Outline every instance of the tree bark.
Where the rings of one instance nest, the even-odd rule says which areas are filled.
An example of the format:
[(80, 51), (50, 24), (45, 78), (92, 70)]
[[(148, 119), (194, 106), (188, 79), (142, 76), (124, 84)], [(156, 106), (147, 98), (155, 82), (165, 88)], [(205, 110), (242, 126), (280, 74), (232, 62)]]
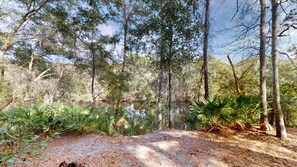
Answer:
[(229, 56), (229, 54), (227, 57), (231, 66), (234, 78), (235, 84), (235, 88), (238, 94), (242, 93), (241, 92), (241, 90), (238, 78), (235, 71), (235, 68)]
[(95, 51), (94, 44), (92, 43), (90, 48), (92, 56), (92, 76), (91, 85), (92, 101), (92, 107), (91, 111), (95, 111), (94, 110), (96, 106), (95, 88), (95, 72), (96, 68), (95, 61)]
[(204, 92), (205, 90), (204, 97), (206, 99), (208, 99), (209, 95), (209, 85), (208, 68), (208, 46), (209, 28), (209, 10), (210, 0), (204, 0), (206, 1), (205, 8), (205, 12), (204, 29), (204, 33), (203, 50), (203, 58), (204, 76)]
[(164, 63), (164, 48), (163, 50), (164, 44), (164, 40), (165, 24), (165, 20), (163, 12), (163, 0), (161, 0), (161, 12), (160, 10), (161, 16), (161, 35), (160, 52), (160, 58), (159, 73), (159, 87), (157, 99), (157, 105), (158, 119), (158, 123), (159, 129), (162, 129), (163, 127), (163, 120), (162, 107), (163, 109), (162, 102), (163, 97), (162, 95), (163, 87)]
[(130, 48), (127, 45), (127, 36), (129, 28), (129, 22), (131, 14), (132, 10), (131, 12), (132, 8), (131, 10), (130, 8), (132, 4), (132, 0), (131, 2), (130, 0), (128, 5), (125, 0), (122, 0), (122, 8), (123, 26), (124, 32), (123, 36), (124, 35), (123, 39), (124, 44), (123, 57), (123, 61), (122, 72), (126, 71), (125, 70), (126, 62), (126, 58), (127, 50)]
[(267, 102), (267, 98), (266, 79), (266, 34), (265, 29), (266, 31), (266, 0), (260, 0), (261, 6), (261, 13), (260, 18), (261, 16), (260, 23), (260, 53), (259, 57), (260, 63), (260, 90), (261, 104), (261, 108), (262, 114), (260, 122), (262, 131), (263, 130), (271, 130), (268, 119)]
[(173, 55), (172, 51), (173, 47), (173, 29), (172, 25), (173, 26), (171, 22), (170, 22), (169, 26), (170, 30), (169, 34), (170, 36), (169, 46), (168, 63), (168, 83), (169, 81), (168, 90), (169, 95), (168, 99), (169, 97), (168, 113), (169, 123), (168, 127), (171, 128), (173, 127), (173, 123), (171, 114), (172, 102), (172, 59)]
[(276, 136), (280, 138), (281, 140), (285, 140), (287, 139), (287, 135), (283, 117), (283, 114), (281, 109), (280, 98), (279, 82), (278, 65), (277, 43), (278, 29), (278, 0), (271, 0), (272, 6), (271, 13), (272, 11), (272, 48), (271, 52), (272, 58), (272, 71), (273, 91), (273, 104), (274, 104), (273, 108), (276, 115)]
[(171, 64), (172, 64), (171, 61), (171, 48), (170, 48), (168, 62), (168, 77), (169, 85), (168, 89), (169, 97), (168, 96), (169, 100), (168, 111), (169, 123), (168, 127), (171, 128), (172, 128), (172, 118), (171, 114), (172, 102), (172, 79)]

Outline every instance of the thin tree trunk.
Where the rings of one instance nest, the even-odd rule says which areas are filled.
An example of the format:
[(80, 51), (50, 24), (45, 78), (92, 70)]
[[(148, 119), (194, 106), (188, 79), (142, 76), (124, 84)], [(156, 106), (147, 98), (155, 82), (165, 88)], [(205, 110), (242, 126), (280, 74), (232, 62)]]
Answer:
[(197, 100), (200, 101), (201, 99), (200, 98), (204, 99), (202, 98), (204, 98), (203, 95), (202, 91), (203, 79), (204, 69), (203, 64), (202, 64), (200, 72), (200, 76), (201, 76), (197, 85)]
[(234, 78), (235, 84), (235, 88), (238, 94), (242, 93), (241, 92), (241, 90), (238, 78), (235, 71), (235, 68), (229, 56), (229, 54), (227, 57), (230, 63), (232, 70)]
[(29, 65), (29, 71), (33, 71), (32, 70), (34, 59), (34, 55), (32, 53), (31, 58)]
[(96, 68), (95, 61), (95, 51), (94, 44), (91, 44), (91, 48), (90, 48), (92, 56), (92, 76), (91, 85), (92, 101), (92, 110), (90, 111), (94, 111), (95, 107), (96, 107), (96, 103), (95, 90), (95, 72)]
[(124, 38), (123, 36), (124, 40), (123, 38), (124, 45), (123, 56), (123, 61), (122, 72), (126, 71), (125, 70), (126, 58), (126, 53), (128, 48), (127, 45), (127, 41), (128, 25), (130, 15), (130, 11), (127, 11), (127, 5), (125, 0), (122, 1), (123, 5), (122, 8), (123, 20)]
[(205, 90), (204, 97), (206, 99), (208, 99), (209, 95), (209, 86), (208, 69), (208, 45), (209, 27), (209, 10), (210, 0), (206, 0), (205, 12), (204, 29), (205, 27), (204, 34), (203, 51), (203, 58), (204, 76), (204, 92)]
[(281, 109), (280, 98), (279, 82), (278, 65), (277, 43), (278, 21), (278, 0), (271, 0), (272, 6), (271, 13), (272, 11), (272, 52), (271, 50), (272, 58), (272, 71), (273, 91), (273, 100), (274, 106), (273, 106), (275, 114), (276, 114), (276, 136), (280, 138), (281, 140), (285, 140), (287, 139), (287, 135), (283, 117), (283, 114)]
[[(168, 89), (169, 97), (168, 96), (169, 100), (168, 110), (169, 124), (169, 128), (172, 128), (172, 119), (171, 115), (172, 101), (172, 79), (171, 64), (171, 53), (169, 53), (168, 68), (168, 77), (169, 85)], [(171, 51), (171, 48), (170, 49)]]
[(169, 85), (168, 89), (169, 93), (168, 91), (169, 97), (168, 96), (169, 100), (168, 111), (169, 123), (169, 128), (170, 128), (174, 127), (171, 125), (173, 124), (172, 119), (171, 113), (172, 103), (172, 70), (171, 72), (172, 64), (172, 55), (173, 57), (172, 53), (173, 41), (173, 35), (172, 24), (171, 21), (169, 26), (170, 28), (170, 40), (169, 47), (168, 64), (168, 79)]
[(267, 101), (266, 79), (266, 31), (265, 33), (266, 27), (266, 0), (262, 0), (260, 1), (261, 5), (261, 12), (260, 31), (260, 76), (260, 90), (261, 104), (261, 108), (262, 114), (260, 122), (262, 131), (263, 130), (271, 130), (268, 120)]
[[(126, 64), (126, 54), (128, 49), (127, 42), (128, 25), (129, 20), (130, 16), (130, 11), (125, 11), (127, 10), (126, 7), (126, 1), (124, 0), (122, 1), (123, 5), (122, 7), (123, 21), (123, 26), (124, 32), (123, 41), (124, 39), (123, 43), (124, 41), (123, 55), (122, 72), (123, 73), (125, 72)], [(117, 97), (115, 112), (115, 118), (117, 117), (120, 110), (120, 107), (121, 97)], [(120, 89), (119, 95), (120, 94), (122, 93)]]
[(159, 86), (158, 95), (157, 100), (158, 98), (157, 105), (158, 119), (158, 123), (159, 129), (162, 129), (163, 125), (162, 120), (163, 122), (162, 107), (162, 96), (163, 86), (164, 64), (163, 66), (164, 60), (164, 48), (163, 50), (164, 42), (164, 37), (163, 37), (165, 29), (165, 21), (163, 11), (163, 1), (161, 0), (161, 19), (161, 43), (160, 52), (160, 56), (159, 77)]

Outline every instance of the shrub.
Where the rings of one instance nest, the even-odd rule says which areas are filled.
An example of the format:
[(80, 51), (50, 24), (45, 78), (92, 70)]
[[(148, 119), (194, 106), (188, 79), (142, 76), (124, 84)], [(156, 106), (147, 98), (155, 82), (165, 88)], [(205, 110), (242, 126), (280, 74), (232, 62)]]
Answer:
[(97, 132), (103, 129), (99, 126), (104, 123), (104, 118), (102, 114), (98, 113), (90, 114), (90, 108), (86, 107), (55, 105), (46, 107), (39, 104), (32, 106), (20, 106), (12, 109), (6, 112), (0, 112), (0, 166), (4, 164), (8, 164), (23, 163), (24, 157), (37, 157), (39, 150), (43, 149), (47, 140), (65, 131), (76, 132)]
[(191, 106), (190, 111), (187, 115), (186, 117), (186, 121), (191, 128), (196, 128), (212, 126), (219, 124), (226, 121), (229, 114), (224, 113), (223, 109), (228, 103), (227, 98), (223, 99), (223, 100), (217, 97), (212, 97), (207, 100), (206, 100), (199, 102), (194, 102)]
[(232, 111), (230, 111), (231, 115), (231, 118), (233, 118), (233, 120), (243, 122), (247, 127), (251, 127), (251, 125), (257, 122), (259, 122), (260, 108), (260, 98), (256, 96), (245, 96), (241, 95), (230, 99), (232, 100), (229, 102), (228, 109)]
[(215, 126), (221, 125), (232, 126), (238, 123), (243, 123), (249, 127), (258, 120), (260, 111), (259, 107), (260, 103), (260, 99), (256, 97), (250, 96), (245, 96), (241, 95), (241, 96), (221, 98), (217, 97), (212, 97), (207, 100), (199, 102), (194, 102), (191, 106), (190, 111), (186, 117), (186, 122), (190, 128), (194, 128), (194, 129), (202, 127), (206, 127)]
[(157, 127), (155, 116), (145, 109), (126, 111), (122, 111), (118, 118), (115, 118), (114, 113), (105, 108), (99, 107), (95, 108), (91, 113), (91, 107), (67, 106), (61, 104), (57, 104), (50, 106), (44, 106), (40, 104), (37, 104), (32, 106), (18, 106), (6, 112), (0, 112), (0, 166), (4, 164), (8, 164), (23, 163), (24, 157), (38, 157), (39, 151), (45, 147), (48, 140), (62, 133), (67, 132), (91, 133), (104, 132), (109, 135), (137, 135), (150, 132)]

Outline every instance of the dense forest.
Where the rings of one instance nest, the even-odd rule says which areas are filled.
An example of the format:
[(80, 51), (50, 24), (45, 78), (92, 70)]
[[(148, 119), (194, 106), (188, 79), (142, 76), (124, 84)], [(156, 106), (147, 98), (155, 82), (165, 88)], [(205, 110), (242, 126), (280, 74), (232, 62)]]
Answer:
[[(245, 166), (252, 161), (239, 156), (241, 151), (243, 157), (247, 153), (237, 148), (228, 148), (219, 144), (228, 142), (230, 136), (241, 135), (241, 140), (253, 145), (250, 141), (271, 142), (276, 151), (271, 154), (267, 161), (262, 161), (258, 152), (253, 154), (256, 158), (255, 166), (293, 166), (297, 165), (297, 73), (297, 0), (219, 0), (46, 0), (0, 0), (0, 166), (90, 166), (192, 166), (219, 166)], [(90, 160), (75, 154), (70, 159), (53, 152), (46, 153), (58, 156), (44, 162), (43, 150), (48, 151), (60, 142), (70, 143), (82, 136), (86, 145), (91, 145), (93, 138), (104, 141), (108, 148), (119, 150), (130, 150), (134, 157), (126, 158), (113, 152), (117, 162), (109, 159), (103, 162), (104, 156), (92, 155), (96, 160)], [(152, 158), (167, 162), (166, 157), (170, 159), (165, 165), (154, 163), (150, 158), (142, 159), (136, 153), (152, 140), (162, 140), (155, 136), (180, 139), (183, 133), (188, 141), (199, 148), (194, 152), (184, 143), (180, 150), (192, 158), (188, 161), (176, 154), (176, 162), (170, 153), (162, 153), (162, 144), (155, 149), (156, 157)], [(230, 150), (226, 155), (238, 155), (239, 159), (223, 158), (215, 164), (209, 157), (200, 156), (208, 149), (215, 150), (215, 148)], [(76, 145), (74, 149), (90, 152), (94, 149), (105, 150), (94, 143), (94, 148)], [(154, 135), (151, 140), (144, 137), (143, 142), (134, 138), (135, 135)], [(140, 145), (138, 149), (126, 140), (126, 136)], [(217, 143), (205, 144), (206, 139), (217, 138)], [(279, 157), (277, 149), (289, 149)], [(112, 143), (125, 143), (128, 147), (122, 148)], [(223, 10), (223, 6), (228, 6), (224, 10), (226, 14), (216, 14)], [(67, 164), (73, 161), (81, 161), (77, 164)], [(223, 45), (215, 48), (218, 43)], [(105, 156), (111, 156), (112, 152)], [(220, 156), (214, 153), (214, 157)]]

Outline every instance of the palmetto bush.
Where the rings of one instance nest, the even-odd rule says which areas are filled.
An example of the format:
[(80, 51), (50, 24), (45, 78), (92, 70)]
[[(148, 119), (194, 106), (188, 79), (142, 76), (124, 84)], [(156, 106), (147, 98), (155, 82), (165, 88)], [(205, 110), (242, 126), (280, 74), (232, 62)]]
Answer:
[(11, 127), (17, 131), (22, 131), (31, 132), (36, 134), (51, 131), (66, 131), (89, 132), (99, 130), (99, 125), (103, 124), (104, 116), (100, 113), (90, 113), (90, 108), (86, 107), (69, 106), (59, 105), (61, 104), (46, 107), (38, 104), (33, 106), (21, 106), (14, 108), (9, 111), (0, 113), (0, 118), (3, 126), (7, 127)]
[(190, 112), (186, 115), (186, 122), (190, 128), (195, 129), (203, 127), (208, 127), (217, 126), (221, 125), (232, 126), (237, 123), (243, 123), (248, 126), (257, 121), (260, 112), (259, 108), (260, 100), (256, 97), (246, 96), (240, 95), (242, 96), (220, 98), (218, 97), (211, 97), (207, 100), (202, 101), (198, 102), (194, 102), (191, 106)]
[(232, 98), (231, 97), (228, 105), (228, 109), (230, 110), (232, 121), (236, 121), (244, 123), (247, 127), (251, 127), (253, 125), (251, 124), (257, 123), (259, 122), (260, 114), (260, 98), (256, 96), (246, 96), (240, 95), (242, 96), (237, 96)]
[(44, 148), (46, 141), (55, 136), (63, 132), (97, 132), (101, 131), (108, 132), (108, 128), (111, 124), (105, 121), (113, 121), (110, 119), (106, 119), (104, 112), (90, 113), (90, 107), (65, 106), (59, 104), (51, 106), (44, 106), (37, 104), (33, 106), (20, 106), (5, 112), (0, 112), (0, 165), (9, 164), (21, 163), (24, 158), (22, 156), (31, 156), (35, 157), (40, 149)]
[(198, 102), (197, 101), (192, 104), (189, 112), (186, 118), (186, 122), (188, 123), (191, 128), (195, 128), (211, 126), (218, 125), (216, 124), (221, 124), (221, 122), (225, 122), (228, 118), (226, 117), (230, 114), (223, 113), (224, 111), (223, 112), (224, 107), (228, 104), (227, 98), (222, 100), (217, 97), (212, 97), (207, 100), (202, 101)]
[[(19, 106), (11, 109), (5, 112), (0, 111), (0, 165), (9, 165), (17, 163), (23, 163), (24, 156), (28, 157), (30, 154), (33, 157), (37, 157), (39, 151), (45, 147), (46, 141), (62, 133), (69, 132), (90, 133), (103, 132), (109, 135), (137, 135), (146, 133), (154, 130), (157, 125), (154, 121), (154, 116), (145, 114), (135, 114), (130, 117), (126, 115), (121, 115), (120, 119), (116, 119), (113, 113), (107, 109), (102, 107), (97, 108), (91, 112), (91, 107), (85, 107), (57, 104), (50, 106), (44, 106), (40, 104), (38, 104), (31, 106)], [(120, 113), (127, 113), (124, 111)], [(146, 113), (148, 111), (142, 111)]]

